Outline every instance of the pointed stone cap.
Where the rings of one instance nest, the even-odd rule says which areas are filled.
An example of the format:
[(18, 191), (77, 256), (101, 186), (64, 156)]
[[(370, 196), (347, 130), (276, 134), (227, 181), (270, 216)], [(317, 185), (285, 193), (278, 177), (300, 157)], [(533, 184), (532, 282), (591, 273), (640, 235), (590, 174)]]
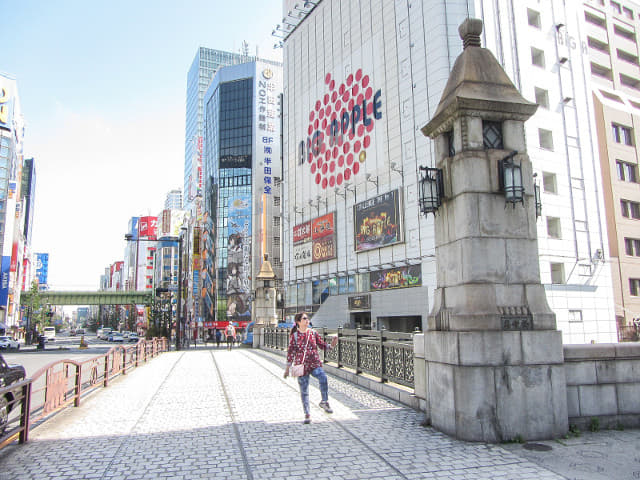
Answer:
[(424, 135), (432, 138), (451, 129), (452, 122), (458, 117), (471, 114), (493, 120), (513, 119), (525, 121), (537, 110), (537, 104), (525, 100), (504, 71), (492, 53), (487, 49), (481, 47), (480, 35), (483, 27), (482, 20), (469, 18), (459, 26), (459, 34), (463, 41), (464, 51), (457, 57), (435, 114), (429, 123), (421, 129)]
[(276, 278), (275, 274), (272, 269), (272, 267), (268, 259), (268, 254), (264, 254), (264, 260), (261, 266), (260, 271), (257, 276), (257, 280), (272, 280)]

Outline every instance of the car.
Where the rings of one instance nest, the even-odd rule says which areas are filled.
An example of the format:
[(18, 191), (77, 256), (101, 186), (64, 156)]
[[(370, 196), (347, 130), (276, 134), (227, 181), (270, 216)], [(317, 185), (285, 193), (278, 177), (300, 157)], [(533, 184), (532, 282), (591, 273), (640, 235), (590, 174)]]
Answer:
[(0, 336), (0, 349), (10, 349), (12, 348), (17, 350), (21, 347), (20, 346), (19, 342), (14, 338), (9, 336)]
[[(26, 377), (26, 373), (25, 369), (22, 365), (8, 364), (0, 354), (0, 389), (9, 386), (22, 380)], [(16, 407), (13, 402), (15, 398), (12, 392), (7, 392), (4, 396), (0, 397), (0, 434), (4, 433), (8, 423), (9, 412)]]
[(72, 329), (71, 329), (69, 333), (69, 336), (76, 336), (76, 330)]
[(108, 337), (107, 340), (111, 342), (123, 342), (124, 338), (121, 332), (113, 331), (114, 332), (110, 332)]
[(76, 334), (79, 335), (83, 335), (85, 334), (85, 330), (83, 328), (79, 328), (76, 330)]
[(109, 328), (105, 328), (98, 334), (98, 338), (104, 340), (108, 340), (109, 334), (111, 333), (111, 329)]
[(138, 342), (139, 338), (138, 334), (133, 332), (131, 332), (128, 337), (128, 342)]

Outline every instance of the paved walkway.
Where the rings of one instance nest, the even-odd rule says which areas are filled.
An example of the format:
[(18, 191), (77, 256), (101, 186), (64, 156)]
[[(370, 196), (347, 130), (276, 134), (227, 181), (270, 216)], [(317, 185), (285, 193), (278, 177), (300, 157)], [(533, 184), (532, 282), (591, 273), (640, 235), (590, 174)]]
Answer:
[(328, 479), (640, 479), (640, 430), (607, 431), (559, 442), (537, 442), (552, 447), (549, 451), (526, 450), (519, 444), (495, 445), (457, 441), (421, 424), (425, 415), (330, 376), (330, 401), (336, 413), (328, 416), (317, 407), (320, 398), (315, 379), (311, 382), (312, 425), (304, 425), (296, 379), (282, 379), (283, 357), (266, 352), (238, 349), (232, 351), (201, 349), (166, 353), (112, 383), (109, 387), (84, 399), (81, 407), (67, 409), (32, 431), (28, 445), (13, 444), (0, 452), (0, 480), (140, 479)]

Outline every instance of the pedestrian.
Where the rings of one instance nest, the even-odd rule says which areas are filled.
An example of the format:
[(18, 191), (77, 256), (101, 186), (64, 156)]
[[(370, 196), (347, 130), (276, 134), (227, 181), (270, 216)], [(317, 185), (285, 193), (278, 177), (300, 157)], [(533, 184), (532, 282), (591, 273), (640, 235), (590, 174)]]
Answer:
[(225, 332), (228, 350), (231, 350), (233, 346), (234, 341), (235, 343), (236, 332), (235, 328), (231, 322), (230, 321), (226, 328)]
[(321, 395), (321, 401), (319, 405), (326, 413), (334, 413), (328, 402), (328, 381), (318, 354), (318, 347), (328, 350), (335, 347), (339, 339), (335, 336), (329, 346), (320, 335), (309, 327), (309, 318), (307, 312), (300, 312), (295, 315), (295, 324), (292, 328), (290, 336), (284, 378), (289, 376), (291, 364), (303, 364), (304, 368), (302, 376), (298, 376), (298, 381), (305, 418), (303, 423), (308, 425), (311, 421), (308, 390), (309, 386), (309, 374), (318, 379)]
[(216, 329), (215, 333), (216, 343), (216, 347), (219, 348), (222, 338), (222, 333), (220, 329)]

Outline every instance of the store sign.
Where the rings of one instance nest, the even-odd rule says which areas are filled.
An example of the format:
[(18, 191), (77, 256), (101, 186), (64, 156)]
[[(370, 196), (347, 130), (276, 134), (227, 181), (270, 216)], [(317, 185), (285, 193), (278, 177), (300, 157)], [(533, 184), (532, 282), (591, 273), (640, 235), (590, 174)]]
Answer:
[(336, 239), (335, 235), (330, 236), (326, 237), (313, 241), (312, 251), (313, 255), (312, 258), (314, 263), (331, 259), (336, 258)]
[(299, 143), (299, 164), (307, 163), (317, 185), (324, 189), (342, 184), (360, 171), (360, 164), (366, 162), (367, 150), (371, 145), (371, 133), (375, 127), (376, 121), (382, 119), (382, 90), (374, 91), (369, 76), (363, 73), (362, 69), (358, 69), (355, 74), (349, 74), (343, 83), (338, 85), (330, 73), (326, 74), (324, 83), (327, 90), (323, 97), (315, 102), (314, 108), (310, 112), (306, 140)]
[(305, 223), (297, 225), (293, 228), (293, 240), (294, 244), (302, 242), (311, 239), (311, 222), (305, 222)]
[(348, 304), (349, 310), (367, 310), (371, 308), (371, 296), (368, 294), (364, 295), (360, 295), (352, 296), (348, 297)]
[(359, 203), (354, 206), (354, 247), (356, 251), (363, 251), (388, 246), (402, 241), (401, 208), (400, 202), (401, 198), (400, 190), (398, 189)]
[(335, 218), (336, 212), (331, 212), (293, 227), (293, 257), (295, 266), (299, 266), (331, 259), (337, 257), (337, 244), (335, 226), (336, 222)]

